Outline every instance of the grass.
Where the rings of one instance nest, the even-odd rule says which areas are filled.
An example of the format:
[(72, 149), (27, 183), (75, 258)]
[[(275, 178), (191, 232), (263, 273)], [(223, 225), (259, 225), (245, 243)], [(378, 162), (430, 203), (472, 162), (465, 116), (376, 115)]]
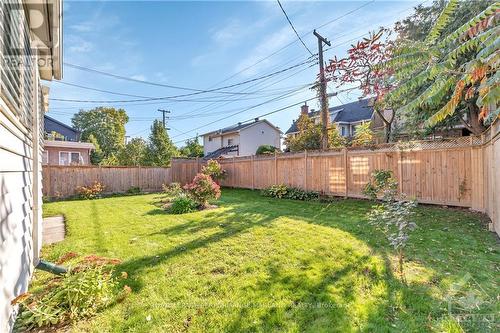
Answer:
[[(395, 258), (383, 235), (367, 223), (364, 217), (371, 204), (367, 201), (341, 200), (329, 204), (270, 199), (251, 191), (225, 189), (217, 209), (180, 215), (169, 215), (155, 205), (161, 198), (157, 195), (117, 197), (90, 201), (71, 201), (44, 204), (44, 215), (64, 214), (67, 220), (68, 235), (64, 242), (43, 248), (43, 259), (54, 260), (70, 250), (82, 254), (95, 254), (123, 259), (117, 272), (126, 271), (129, 278), (122, 282), (134, 290), (126, 300), (103, 311), (96, 317), (74, 324), (73, 331), (117, 332), (382, 332), (469, 331), (498, 330), (498, 307), (500, 255), (497, 236), (487, 231), (481, 216), (470, 212), (424, 206), (418, 209), (417, 219), (418, 229), (412, 234), (407, 253), (407, 284), (401, 283), (393, 270)], [(34, 286), (42, 284), (46, 273), (37, 273)], [(477, 307), (470, 308), (466, 300), (480, 300)], [(458, 325), (456, 315), (465, 315), (466, 321)], [(448, 298), (451, 302), (454, 318), (448, 315)], [(463, 284), (458, 292), (451, 292), (455, 283)]]

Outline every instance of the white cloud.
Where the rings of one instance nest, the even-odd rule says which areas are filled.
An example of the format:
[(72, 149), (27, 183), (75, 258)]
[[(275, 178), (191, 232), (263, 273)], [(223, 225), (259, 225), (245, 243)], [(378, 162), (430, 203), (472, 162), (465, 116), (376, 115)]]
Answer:
[(137, 75), (132, 75), (131, 78), (137, 80), (146, 81), (147, 79), (145, 75), (139, 74)]
[(94, 30), (95, 29), (95, 25), (94, 25), (89, 22), (83, 22), (85, 23), (77, 24), (70, 26), (70, 29), (72, 29), (78, 32), (90, 32)]
[(94, 44), (78, 36), (73, 35), (69, 35), (66, 39), (65, 44), (67, 48), (67, 50), (71, 53), (87, 53), (93, 50), (94, 48)]
[(222, 28), (212, 31), (211, 39), (220, 44), (225, 44), (233, 42), (236, 39), (240, 38), (241, 34), (241, 30), (242, 26), (240, 21), (236, 19), (230, 19)]
[[(260, 62), (257, 66), (253, 66), (254, 64), (267, 56), (291, 42), (295, 37), (288, 26), (284, 26), (269, 37), (262, 40), (253, 50), (249, 52), (250, 55), (246, 57), (236, 65), (235, 70), (237, 72), (244, 70), (243, 75), (247, 76), (252, 75), (263, 69), (272, 65), (276, 60), (275, 56)], [(253, 68), (247, 69), (250, 65)]]

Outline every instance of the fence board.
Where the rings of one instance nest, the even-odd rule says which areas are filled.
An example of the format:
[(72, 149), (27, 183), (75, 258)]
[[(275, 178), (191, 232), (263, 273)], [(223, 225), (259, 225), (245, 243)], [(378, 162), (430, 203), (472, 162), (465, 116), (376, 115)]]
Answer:
[(67, 197), (76, 194), (77, 187), (82, 186), (88, 186), (92, 184), (96, 181), (101, 182), (105, 187), (105, 193), (124, 192), (133, 187), (138, 187), (145, 191), (160, 191), (163, 184), (172, 182), (172, 173), (170, 168), (144, 167), (100, 167), (78, 166), (43, 166), (42, 176), (43, 195), (49, 197)]

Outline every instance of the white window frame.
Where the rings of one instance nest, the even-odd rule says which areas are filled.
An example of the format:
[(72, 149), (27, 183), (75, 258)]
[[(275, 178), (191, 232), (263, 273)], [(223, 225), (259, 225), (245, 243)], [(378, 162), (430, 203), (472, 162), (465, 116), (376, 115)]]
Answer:
[(234, 138), (233, 140), (233, 138), (229, 138), (227, 142), (228, 147), (229, 146), (233, 145)]
[[(72, 161), (71, 154), (78, 154), (78, 165), (82, 165), (84, 163), (82, 163), (83, 161), (82, 156), (80, 152), (68, 151), (59, 151), (59, 165), (65, 165), (69, 166), (72, 165)], [(68, 155), (68, 160), (69, 164), (65, 164), (61, 163), (61, 154), (63, 153), (67, 153)]]

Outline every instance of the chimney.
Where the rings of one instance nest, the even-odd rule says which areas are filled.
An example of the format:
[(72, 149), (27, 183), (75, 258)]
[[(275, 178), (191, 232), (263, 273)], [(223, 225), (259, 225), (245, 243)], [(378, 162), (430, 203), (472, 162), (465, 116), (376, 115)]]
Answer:
[(305, 101), (304, 105), (301, 106), (301, 114), (306, 115), (308, 115), (309, 109), (309, 108), (306, 102)]
[(255, 117), (255, 122), (258, 122), (259, 120), (258, 116), (256, 119)]

